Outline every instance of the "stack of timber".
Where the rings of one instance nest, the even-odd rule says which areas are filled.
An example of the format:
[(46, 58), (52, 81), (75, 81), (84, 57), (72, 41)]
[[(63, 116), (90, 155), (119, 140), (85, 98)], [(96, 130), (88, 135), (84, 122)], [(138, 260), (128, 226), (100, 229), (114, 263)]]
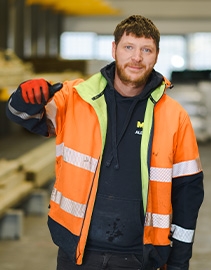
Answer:
[(51, 180), (55, 177), (55, 143), (53, 139), (49, 139), (44, 143), (40, 145), (34, 149), (27, 152), (14, 160), (9, 160), (1, 159), (0, 162), (0, 217), (10, 208), (14, 207), (30, 194), (35, 188), (40, 188), (45, 185)]

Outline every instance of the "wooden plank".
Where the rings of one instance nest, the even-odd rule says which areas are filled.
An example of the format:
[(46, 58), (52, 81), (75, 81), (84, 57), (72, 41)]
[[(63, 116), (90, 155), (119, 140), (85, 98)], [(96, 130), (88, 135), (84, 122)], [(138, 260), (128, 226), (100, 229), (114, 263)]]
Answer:
[(28, 166), (29, 166), (38, 160), (43, 158), (46, 154), (50, 152), (55, 159), (55, 143), (54, 139), (46, 139), (46, 142), (41, 144), (42, 145), (38, 146), (34, 149), (33, 149), (22, 155), (17, 159), (17, 162), (21, 165), (19, 166), (24, 166), (24, 168), (26, 171)]
[(44, 185), (51, 179), (55, 177), (55, 156), (53, 152), (52, 151), (48, 151), (45, 155), (40, 157), (40, 159), (38, 159), (26, 167), (28, 168), (24, 169), (26, 170), (26, 180), (29, 180), (34, 182), (35, 187), (40, 187)]
[(33, 189), (37, 187), (41, 187), (54, 178), (55, 154), (55, 141), (52, 139), (46, 140), (46, 142), (19, 157), (18, 159), (10, 161), (4, 160), (0, 160), (0, 216), (4, 214), (6, 210), (16, 205), (17, 204), (32, 192)]
[(17, 186), (13, 189), (8, 192), (5, 192), (5, 193), (1, 195), (0, 204), (0, 216), (2, 216), (6, 211), (8, 209), (15, 206), (17, 204), (24, 198), (29, 195), (33, 188), (33, 184), (30, 182), (23, 182), (22, 184)]
[(4, 176), (0, 178), (0, 196), (3, 193), (7, 192), (11, 192), (15, 187), (22, 184), (25, 180), (25, 173), (21, 171), (19, 172), (15, 170), (9, 175), (5, 176)]
[(1, 181), (8, 177), (14, 173), (14, 171), (17, 171), (21, 170), (19, 163), (18, 164), (17, 160), (10, 160), (10, 161), (3, 159), (1, 159), (0, 162), (0, 188), (1, 186)]
[(46, 140), (46, 142), (40, 146), (35, 149), (30, 151), (24, 155), (19, 158), (18, 161), (20, 165), (23, 169), (25, 173), (25, 179), (28, 181), (33, 181), (35, 187), (40, 187), (55, 176), (55, 144), (54, 140), (50, 139), (51, 140)]

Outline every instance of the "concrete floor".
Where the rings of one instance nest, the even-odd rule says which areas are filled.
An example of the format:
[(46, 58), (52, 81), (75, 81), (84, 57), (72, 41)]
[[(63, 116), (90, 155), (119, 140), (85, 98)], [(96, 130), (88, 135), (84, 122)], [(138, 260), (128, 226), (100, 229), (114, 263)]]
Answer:
[[(24, 216), (23, 227), (23, 235), (21, 239), (17, 240), (0, 240), (0, 270), (56, 270), (56, 260), (57, 248), (53, 243), (50, 237), (47, 226), (47, 212), (46, 215), (36, 216)], [(200, 154), (205, 176), (204, 187), (205, 185), (205, 199), (200, 211), (193, 252), (193, 256), (191, 261), (190, 270), (211, 270), (211, 231), (210, 233), (211, 225), (211, 165), (210, 161), (211, 151), (211, 142), (207, 143), (199, 144)], [(35, 147), (37, 143), (44, 141), (40, 138), (36, 138), (31, 136), (27, 139), (28, 143), (28, 147), (25, 143), (25, 150), (29, 147), (31, 142)], [(3, 155), (8, 158), (8, 148), (4, 142), (0, 140), (1, 155)], [(18, 142), (18, 135), (15, 140), (11, 143), (14, 144)], [(15, 157), (14, 151), (11, 153), (13, 158)], [(9, 141), (9, 137), (5, 140)]]

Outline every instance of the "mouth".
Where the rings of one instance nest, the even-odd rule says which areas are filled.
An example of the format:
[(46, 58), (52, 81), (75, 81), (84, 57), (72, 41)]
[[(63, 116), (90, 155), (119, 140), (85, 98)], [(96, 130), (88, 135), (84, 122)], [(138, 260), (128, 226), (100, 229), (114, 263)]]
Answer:
[(144, 67), (142, 66), (130, 65), (126, 66), (132, 71), (135, 72), (133, 71), (138, 72), (142, 70), (143, 70)]

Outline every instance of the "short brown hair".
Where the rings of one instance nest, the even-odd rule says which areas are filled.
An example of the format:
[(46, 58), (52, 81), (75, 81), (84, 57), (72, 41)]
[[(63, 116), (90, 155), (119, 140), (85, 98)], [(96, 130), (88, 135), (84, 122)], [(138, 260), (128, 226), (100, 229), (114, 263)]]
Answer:
[(151, 20), (147, 18), (140, 15), (133, 15), (125, 19), (117, 25), (114, 34), (115, 43), (118, 44), (120, 40), (124, 33), (126, 33), (126, 35), (132, 34), (138, 37), (152, 38), (156, 44), (157, 50), (159, 50), (160, 34), (159, 30), (157, 28)]

